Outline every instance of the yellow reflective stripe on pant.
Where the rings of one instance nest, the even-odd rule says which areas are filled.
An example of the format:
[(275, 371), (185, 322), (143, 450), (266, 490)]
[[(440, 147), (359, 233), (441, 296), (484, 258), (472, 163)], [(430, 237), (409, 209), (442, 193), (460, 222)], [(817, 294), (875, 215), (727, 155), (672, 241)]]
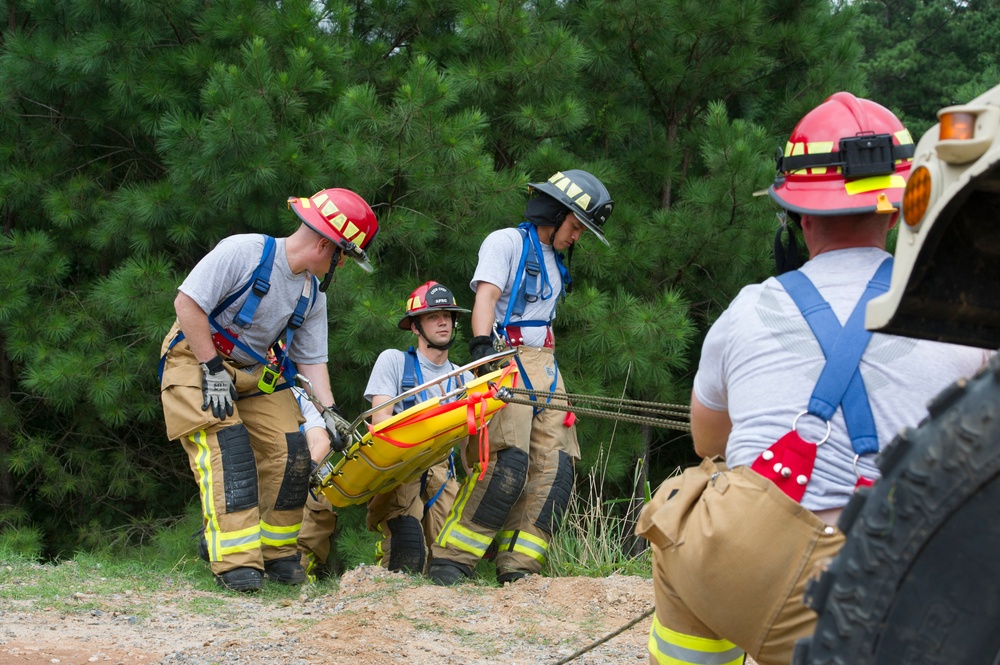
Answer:
[(477, 533), (459, 524), (462, 518), (463, 511), (476, 486), (481, 466), (476, 464), (461, 486), (457, 497), (436, 540), (436, 544), (442, 547), (452, 546), (458, 549), (480, 557), (484, 556), (493, 540), (492, 536), (485, 536)]
[(261, 542), (265, 545), (278, 547), (284, 545), (295, 545), (297, 541), (301, 523), (296, 524), (289, 526), (274, 526), (261, 521), (260, 526)]
[(741, 665), (744, 661), (744, 651), (727, 640), (719, 640), (687, 635), (673, 631), (659, 623), (658, 618), (654, 615), (648, 645), (651, 657), (660, 665)]
[(497, 537), (499, 551), (507, 551), (519, 553), (530, 557), (544, 564), (547, 557), (548, 543), (544, 540), (531, 534), (520, 531), (501, 531)]
[(213, 492), (214, 479), (210, 463), (211, 452), (206, 442), (206, 431), (200, 430), (188, 437), (197, 448), (196, 465), (198, 476), (198, 483), (205, 524), (205, 536), (211, 561), (221, 561), (224, 555), (257, 549), (260, 547), (260, 526), (251, 527), (233, 532), (225, 532), (220, 529), (217, 515), (214, 509)]

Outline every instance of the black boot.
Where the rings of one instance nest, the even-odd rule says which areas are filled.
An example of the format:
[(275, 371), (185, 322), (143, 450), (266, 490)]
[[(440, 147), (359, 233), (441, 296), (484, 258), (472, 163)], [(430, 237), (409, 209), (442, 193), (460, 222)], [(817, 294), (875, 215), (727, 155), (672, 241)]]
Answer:
[(263, 577), (261, 571), (253, 568), (245, 567), (240, 567), (215, 576), (216, 583), (221, 587), (234, 591), (246, 593), (250, 593), (258, 591), (263, 587)]
[(433, 559), (431, 564), (428, 575), (433, 582), (440, 586), (453, 586), (472, 577), (472, 570), (468, 567), (462, 564), (452, 561), (444, 559)]
[(302, 585), (306, 580), (306, 573), (300, 563), (300, 557), (298, 553), (278, 559), (265, 561), (265, 573), (269, 580), (279, 583), (289, 585)]
[(509, 571), (501, 574), (498, 570), (496, 577), (497, 581), (501, 586), (512, 583), (523, 578), (527, 577), (532, 574), (528, 571), (518, 570)]

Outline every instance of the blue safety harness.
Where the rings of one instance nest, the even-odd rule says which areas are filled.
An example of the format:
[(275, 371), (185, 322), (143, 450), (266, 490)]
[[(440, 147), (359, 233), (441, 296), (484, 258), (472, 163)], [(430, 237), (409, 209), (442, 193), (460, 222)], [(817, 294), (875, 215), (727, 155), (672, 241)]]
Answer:
[(807, 412), (829, 423), (839, 406), (842, 410), (853, 450), (858, 455), (874, 453), (879, 449), (875, 422), (859, 367), (861, 358), (873, 334), (864, 327), (866, 305), (872, 298), (887, 291), (891, 282), (892, 260), (891, 256), (881, 263), (843, 328), (829, 305), (809, 279), (800, 271), (787, 272), (777, 277), (808, 323), (826, 358), (826, 362), (808, 403)]
[[(216, 307), (208, 316), (209, 323), (214, 330), (228, 341), (259, 363), (266, 366), (268, 362), (266, 358), (249, 347), (217, 322), (217, 317), (249, 290), (250, 292), (234, 319), (234, 323), (243, 329), (250, 327), (261, 301), (270, 290), (270, 280), (276, 248), (276, 243), (273, 237), (264, 235), (264, 246), (261, 259), (250, 278), (245, 284)], [(310, 276), (309, 288), (300, 295), (293, 312), (288, 321), (284, 335), (285, 345), (283, 350), (276, 339), (269, 347), (274, 353), (280, 373), (285, 380), (283, 384), (276, 386), (275, 390), (290, 388), (294, 385), (294, 377), (297, 371), (293, 362), (288, 358), (286, 350), (290, 348), (296, 330), (301, 327), (306, 316), (315, 302), (319, 284), (316, 276)], [(168, 346), (167, 351), (171, 349), (185, 337), (181, 330)], [(161, 384), (166, 356), (165, 352), (159, 363), (158, 373)]]
[[(511, 341), (507, 333), (507, 326), (512, 323), (512, 318), (519, 317), (514, 323), (521, 328), (548, 327), (555, 316), (555, 307), (547, 320), (520, 320), (528, 303), (533, 303), (539, 300), (547, 300), (557, 295), (561, 298), (565, 296), (565, 290), (572, 282), (569, 270), (564, 264), (560, 253), (555, 253), (555, 260), (564, 287), (556, 294), (544, 263), (541, 243), (538, 237), (536, 225), (527, 221), (521, 223), (517, 228), (523, 239), (522, 250), (506, 313), (499, 332), (510, 345)], [(515, 356), (521, 378), (527, 390), (534, 390), (519, 358)], [(558, 379), (558, 364), (555, 360), (555, 373), (549, 392), (554, 392)], [(545, 407), (534, 406), (533, 415), (540, 413)], [(536, 397), (532, 394), (531, 401), (536, 402)], [(546, 404), (551, 400), (551, 396), (546, 399)]]
[[(400, 385), (402, 394), (424, 383), (416, 349), (411, 345), (405, 353), (403, 376)], [(448, 456), (449, 468), (445, 481), (434, 495), (425, 503), (424, 508), (425, 513), (438, 499), (444, 490), (448, 480), (455, 477), (454, 450)], [(428, 397), (426, 390), (422, 390), (417, 395), (413, 395), (401, 401), (402, 411), (410, 408), (420, 402), (426, 401)], [(422, 496), (426, 488), (429, 470), (423, 473), (421, 477), (420, 494)], [(450, 393), (451, 387), (451, 380), (450, 378), (445, 391)], [(462, 382), (461, 375), (456, 380)]]

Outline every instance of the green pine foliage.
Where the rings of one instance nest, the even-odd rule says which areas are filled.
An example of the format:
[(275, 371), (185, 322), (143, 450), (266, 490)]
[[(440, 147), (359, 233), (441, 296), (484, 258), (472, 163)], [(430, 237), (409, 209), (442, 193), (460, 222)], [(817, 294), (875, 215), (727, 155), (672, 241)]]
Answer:
[[(560, 305), (555, 325), (561, 369), (571, 392), (686, 404), (702, 333), (743, 285), (768, 275), (776, 209), (766, 197), (756, 196), (773, 178), (773, 155), (798, 117), (835, 90), (865, 91), (856, 26), (871, 12), (818, 0), (726, 0), (704, 4), (685, 0), (544, 0), (534, 3), (374, 0), (368, 2), (224, 0), (207, 4), (178, 0), (0, 0), (6, 20), (0, 41), (0, 535), (27, 551), (53, 556), (118, 538), (140, 541), (167, 519), (188, 512), (196, 494), (181, 446), (165, 439), (156, 376), (162, 338), (173, 321), (174, 290), (193, 265), (221, 238), (236, 233), (288, 234), (298, 223), (284, 201), (335, 186), (352, 188), (372, 203), (382, 228), (370, 251), (377, 272), (369, 276), (351, 265), (336, 274), (329, 296), (331, 376), (338, 401), (350, 415), (364, 411), (363, 389), (378, 352), (414, 343), (396, 327), (409, 292), (431, 278), (449, 286), (465, 308), (473, 304), (468, 285), (486, 234), (521, 222), (529, 184), (571, 167), (589, 170), (604, 181), (616, 202), (605, 246), (586, 234), (572, 254), (573, 291)], [(690, 441), (676, 433), (585, 416), (579, 426), (584, 472), (600, 462), (603, 496), (641, 502), (646, 473), (657, 479), (690, 456)], [(451, 359), (466, 362), (469, 330), (464, 316)]]

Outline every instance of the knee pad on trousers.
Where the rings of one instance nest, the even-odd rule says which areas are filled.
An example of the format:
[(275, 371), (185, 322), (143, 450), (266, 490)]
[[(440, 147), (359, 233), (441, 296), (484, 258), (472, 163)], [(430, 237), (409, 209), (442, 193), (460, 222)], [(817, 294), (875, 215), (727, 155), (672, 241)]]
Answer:
[(386, 520), (390, 536), (390, 547), (388, 563), (388, 569), (394, 571), (401, 571), (413, 573), (422, 573), (425, 561), (425, 544), (423, 531), (420, 521), (409, 514)]
[(558, 464), (556, 474), (548, 495), (535, 524), (539, 528), (552, 535), (561, 524), (571, 496), (574, 482), (574, 465), (571, 457), (567, 453), (559, 451), (558, 456)]
[(258, 480), (256, 464), (247, 428), (241, 423), (219, 430), (216, 435), (221, 455), (226, 507), (226, 512), (231, 513), (258, 506)]
[(508, 448), (497, 453), (491, 478), (475, 512), (471, 519), (475, 523), (488, 529), (496, 531), (502, 528), (510, 511), (522, 492), (526, 481), (529, 457), (527, 452), (516, 448)]
[(274, 507), (275, 510), (300, 510), (304, 507), (308, 493), (309, 476), (311, 469), (309, 449), (304, 434), (298, 431), (286, 434), (287, 454), (286, 466)]

